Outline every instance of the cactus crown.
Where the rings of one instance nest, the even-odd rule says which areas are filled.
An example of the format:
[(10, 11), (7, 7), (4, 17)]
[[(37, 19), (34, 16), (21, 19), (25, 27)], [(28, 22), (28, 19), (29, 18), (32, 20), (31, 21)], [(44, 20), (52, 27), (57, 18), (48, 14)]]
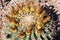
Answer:
[[(51, 40), (52, 39), (52, 36), (51, 36), (53, 29), (51, 29), (52, 27), (51, 27), (51, 19), (52, 17), (51, 17), (51, 13), (49, 13), (49, 11), (47, 9), (49, 9), (50, 10), (50, 12), (52, 11), (49, 9), (48, 5), (46, 9), (46, 6), (44, 8), (43, 5), (41, 3), (37, 3), (37, 6), (36, 3), (34, 1), (31, 1), (29, 0), (30, 1), (22, 2), (22, 3), (16, 5), (17, 6), (17, 10), (15, 10), (14, 6), (11, 6), (11, 16), (7, 15), (6, 13), (5, 18), (8, 20), (8, 24), (9, 26), (8, 27), (6, 26), (7, 29), (6, 30), (9, 29), (8, 31), (10, 32), (10, 35), (12, 33), (12, 37), (11, 38), (14, 40), (19, 40), (17, 38), (25, 40), (26, 39), (26, 40), (33, 40), (34, 38), (38, 40), (44, 39), (44, 40)], [(5, 31), (6, 32), (6, 31)], [(14, 38), (15, 37), (15, 38)], [(14, 38), (14, 39), (13, 38)]]

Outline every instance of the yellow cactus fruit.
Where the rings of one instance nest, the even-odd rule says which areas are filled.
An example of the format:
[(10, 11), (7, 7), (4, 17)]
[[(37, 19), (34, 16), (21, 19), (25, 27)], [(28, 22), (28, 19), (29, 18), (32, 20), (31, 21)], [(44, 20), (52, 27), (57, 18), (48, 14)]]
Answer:
[(36, 11), (35, 16), (39, 17), (40, 14), (37, 12)]
[(35, 11), (34, 10), (34, 7), (33, 6), (30, 8), (31, 12)]
[(37, 25), (37, 29), (41, 29), (42, 27), (43, 26)]
[(10, 22), (10, 25), (14, 26), (15, 25), (14, 22)]
[(13, 14), (12, 18), (13, 16), (13, 18), (17, 18), (18, 15), (17, 14)]
[(14, 7), (12, 5), (11, 9), (12, 7), (11, 12), (13, 18), (17, 18), (17, 14)]
[(28, 29), (31, 31), (34, 29), (34, 24), (31, 24)]
[(22, 14), (21, 13), (23, 12), (23, 8), (22, 5), (19, 5), (18, 13)]
[(29, 12), (30, 12), (30, 3), (32, 3), (28, 0), (26, 4), (25, 3), (24, 11)]
[(15, 25), (16, 24), (13, 19), (10, 23), (12, 24), (10, 25)]
[(40, 12), (41, 8), (40, 10), (41, 7), (39, 3), (36, 8), (36, 12)]
[(18, 21), (14, 20), (13, 19), (14, 25), (18, 27), (19, 23), (18, 25)]
[(36, 35), (40, 35), (41, 31), (40, 29), (36, 29), (35, 32)]
[(40, 22), (41, 21), (37, 20), (37, 24), (40, 24)]
[(16, 28), (10, 27), (10, 30), (13, 32), (17, 32), (17, 29)]
[(26, 35), (30, 35), (31, 30), (30, 32), (30, 30), (26, 30)]
[(50, 18), (52, 17), (48, 16), (43, 20), (43, 23), (45, 23), (50, 20)]
[(45, 15), (46, 11), (43, 11), (40, 15), (40, 17), (43, 17)]
[(37, 29), (41, 29), (43, 25), (44, 24), (40, 21), (37, 21)]
[(40, 14), (39, 18), (40, 17), (43, 17), (44, 15), (45, 14)]
[(19, 9), (18, 13), (19, 11), (20, 15), (22, 13), (22, 9)]
[(31, 5), (30, 9), (32, 13), (35, 9), (34, 8), (34, 2), (32, 0)]
[(25, 36), (25, 34), (21, 33), (20, 33), (17, 35), (21, 38), (24, 38)]
[(26, 4), (25, 8), (24, 8), (26, 12), (30, 12), (30, 10), (28, 6)]
[(19, 25), (20, 24), (16, 23), (15, 26), (18, 27)]
[(43, 18), (43, 17), (39, 17), (39, 18), (42, 22)]
[(21, 14), (23, 11), (23, 10), (19, 8), (19, 11), (17, 11)]

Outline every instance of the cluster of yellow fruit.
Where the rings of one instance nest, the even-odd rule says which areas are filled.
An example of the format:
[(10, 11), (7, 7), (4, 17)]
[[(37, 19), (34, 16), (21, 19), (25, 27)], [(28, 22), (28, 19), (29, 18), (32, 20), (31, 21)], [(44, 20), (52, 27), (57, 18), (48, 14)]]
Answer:
[[(44, 25), (45, 23), (49, 21), (51, 17), (50, 17), (48, 14), (46, 18), (43, 17), (46, 16), (46, 11), (41, 9), (42, 6), (39, 2), (36, 6), (35, 4), (36, 3), (32, 1), (28, 1), (25, 3), (23, 2), (19, 4), (17, 4), (18, 9), (17, 12), (13, 6), (11, 8), (13, 9), (11, 11), (12, 17), (11, 17), (7, 15), (6, 16), (6, 17), (10, 23), (10, 24), (16, 26), (14, 27), (10, 27), (10, 28), (12, 32), (15, 32), (20, 31), (15, 28), (17, 27), (18, 29), (19, 25), (19, 21), (16, 21), (16, 19), (17, 19), (21, 20), (18, 18), (18, 15), (22, 15), (20, 16), (24, 15), (24, 12), (28, 14), (29, 17), (29, 13), (33, 14), (34, 12), (34, 15), (33, 16), (38, 18), (35, 20), (37, 22), (34, 24), (32, 24), (27, 27), (29, 28), (25, 30), (25, 34), (21, 32), (18, 34), (20, 38), (24, 38), (26, 33), (26, 35), (30, 35), (31, 31), (35, 31), (35, 34), (38, 35), (41, 33), (41, 29)], [(34, 27), (34, 25), (35, 25), (35, 26)], [(21, 27), (22, 27), (22, 26), (21, 25)], [(35, 28), (36, 28), (36, 29), (35, 30)], [(24, 30), (24, 29), (23, 28), (23, 30)]]

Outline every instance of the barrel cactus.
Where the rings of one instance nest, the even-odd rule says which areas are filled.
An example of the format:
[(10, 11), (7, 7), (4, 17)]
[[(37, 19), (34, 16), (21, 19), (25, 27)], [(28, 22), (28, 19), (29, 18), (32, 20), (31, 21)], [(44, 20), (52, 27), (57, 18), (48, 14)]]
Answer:
[[(54, 30), (54, 27), (52, 26), (52, 22), (51, 22), (52, 21), (52, 13), (48, 13), (51, 12), (51, 9), (53, 9), (52, 5), (51, 7), (50, 6), (45, 6), (40, 3), (40, 2), (38, 2), (37, 0), (36, 1), (30, 1), (30, 0), (27, 1), (22, 1), (21, 3), (18, 3), (16, 5), (17, 6), (17, 10), (15, 10), (14, 6), (11, 6), (11, 16), (10, 16), (6, 14), (4, 15), (7, 20), (7, 22), (6, 22), (4, 27), (6, 28), (4, 29), (5, 38), (3, 38), (3, 40), (52, 40), (53, 39), (53, 36), (52, 35), (53, 35), (53, 30)], [(54, 10), (52, 12), (54, 12)], [(37, 1), (37, 2), (36, 1)]]

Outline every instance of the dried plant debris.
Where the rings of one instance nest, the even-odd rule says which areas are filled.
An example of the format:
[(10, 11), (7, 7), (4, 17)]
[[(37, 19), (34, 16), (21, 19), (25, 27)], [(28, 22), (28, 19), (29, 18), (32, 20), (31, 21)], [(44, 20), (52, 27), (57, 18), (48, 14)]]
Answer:
[(4, 31), (5, 38), (4, 36), (2, 40), (52, 40), (55, 38), (53, 37), (54, 35), (53, 36), (54, 32), (53, 34), (55, 27), (56, 29), (56, 25), (54, 25), (58, 23), (55, 21), (59, 20), (57, 18), (57, 13), (56, 15), (57, 11), (56, 12), (53, 5), (48, 5), (50, 6), (46, 5), (42, 5), (39, 1), (38, 3), (30, 0), (26, 1), (24, 3), (24, 1), (20, 3), (18, 3), (16, 4), (17, 8), (17, 9), (16, 11), (14, 6), (11, 6), (11, 12), (10, 10), (11, 16), (7, 14), (4, 15), (4, 17), (7, 21), (6, 20), (5, 25), (2, 25), (5, 27), (3, 31)]

